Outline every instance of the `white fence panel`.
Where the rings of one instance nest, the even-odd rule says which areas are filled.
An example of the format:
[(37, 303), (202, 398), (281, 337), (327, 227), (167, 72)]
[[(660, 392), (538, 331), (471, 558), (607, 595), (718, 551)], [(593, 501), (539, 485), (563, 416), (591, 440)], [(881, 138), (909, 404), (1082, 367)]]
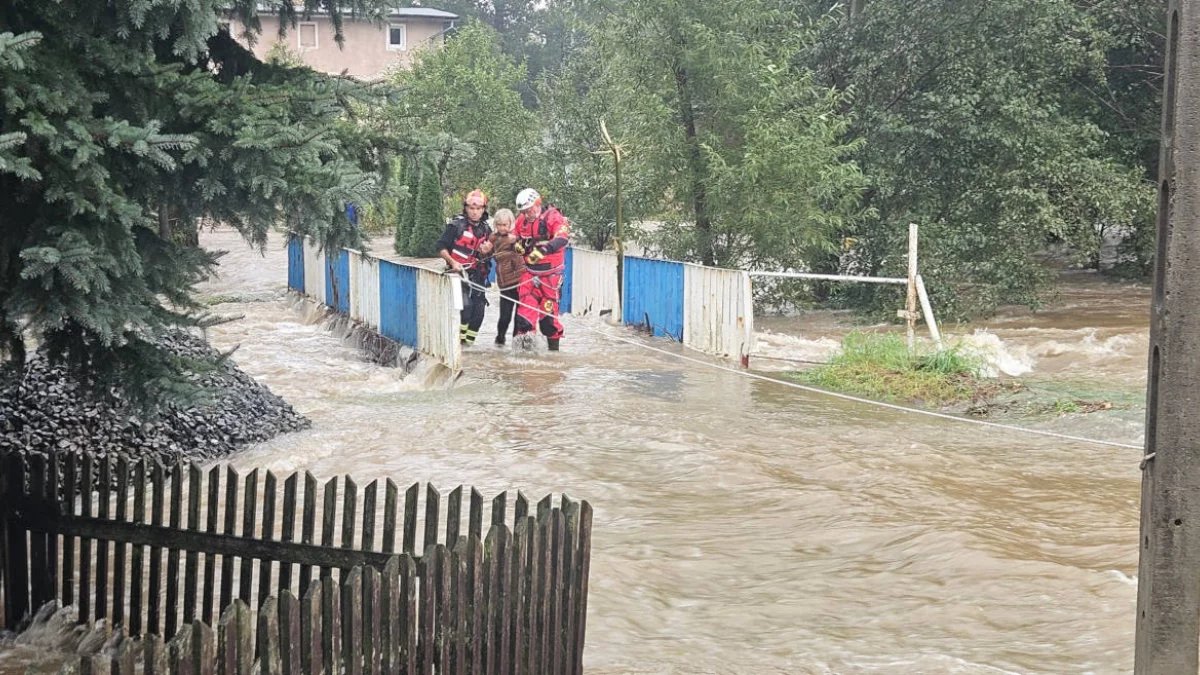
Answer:
[(317, 243), (310, 238), (305, 238), (303, 243), (305, 295), (324, 305), (326, 298), (326, 264), (325, 255), (319, 251)]
[(685, 309), (683, 339), (685, 346), (713, 355), (739, 360), (745, 363), (754, 348), (754, 332), (753, 309), (750, 278), (746, 272), (687, 264), (684, 273), (684, 305)]
[(621, 310), (617, 285), (617, 257), (615, 253), (591, 251), (578, 248), (572, 248), (571, 314), (581, 315), (589, 313), (598, 313), (603, 310), (612, 310), (615, 319), (620, 320)]
[(425, 269), (417, 269), (417, 350), (434, 358), (453, 370), (461, 370), (460, 315), (463, 306), (461, 278)]
[(350, 309), (352, 318), (375, 330), (380, 329), (380, 308), (379, 263), (377, 259), (348, 248), (350, 256)]

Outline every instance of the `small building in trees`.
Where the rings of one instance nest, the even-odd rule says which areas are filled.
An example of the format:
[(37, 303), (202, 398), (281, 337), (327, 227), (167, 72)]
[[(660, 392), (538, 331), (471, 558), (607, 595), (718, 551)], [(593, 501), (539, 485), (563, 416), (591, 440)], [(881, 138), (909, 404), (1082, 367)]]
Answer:
[(260, 10), (261, 33), (251, 46), (244, 33), (244, 25), (232, 19), (227, 27), (238, 41), (252, 50), (259, 59), (277, 58), (302, 63), (319, 72), (330, 74), (346, 73), (355, 78), (366, 80), (378, 79), (397, 67), (409, 68), (416, 50), (440, 45), (449, 31), (454, 28), (459, 18), (457, 14), (429, 7), (400, 7), (389, 10), (384, 22), (343, 16), (342, 32), (345, 42), (339, 46), (335, 40), (335, 29), (330, 16), (324, 12), (315, 12), (287, 29), (286, 35), (280, 37), (280, 17), (269, 9)]

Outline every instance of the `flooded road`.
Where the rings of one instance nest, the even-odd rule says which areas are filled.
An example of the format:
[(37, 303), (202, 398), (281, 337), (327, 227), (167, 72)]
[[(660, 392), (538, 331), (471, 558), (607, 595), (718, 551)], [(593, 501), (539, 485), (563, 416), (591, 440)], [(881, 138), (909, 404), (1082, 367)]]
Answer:
[[(475, 485), (486, 492), (520, 488), (531, 496), (560, 491), (594, 504), (595, 522), (585, 666), (590, 673), (1124, 673), (1132, 670), (1139, 451), (1092, 446), (979, 428), (838, 401), (680, 361), (588, 332), (569, 319), (562, 353), (519, 356), (493, 346), (494, 307), (455, 387), (428, 386), (428, 378), (374, 365), (308, 318), (313, 314), (285, 294), (286, 253), (276, 240), (263, 258), (227, 231), (204, 236), (206, 247), (229, 249), (220, 278), (204, 284), (202, 294), (244, 301), (214, 305), (213, 311), (246, 317), (209, 330), (209, 338), (221, 348), (237, 347), (236, 362), (314, 421), (313, 428), (252, 448), (234, 459), (239, 466), (396, 480)], [(1136, 387), (1144, 369), (1148, 303), (1138, 288), (1103, 287), (1085, 279), (1069, 286), (1060, 309), (1036, 315), (1014, 313), (983, 324), (1007, 355), (1039, 377), (1117, 377)], [(849, 325), (828, 316), (815, 320), (763, 320), (764, 348), (801, 358), (810, 344), (834, 343)], [(1141, 428), (1133, 417), (1096, 429), (1084, 417), (1051, 422), (1047, 428), (1131, 443), (1140, 443)], [(589, 322), (589, 326), (644, 341), (624, 329)]]

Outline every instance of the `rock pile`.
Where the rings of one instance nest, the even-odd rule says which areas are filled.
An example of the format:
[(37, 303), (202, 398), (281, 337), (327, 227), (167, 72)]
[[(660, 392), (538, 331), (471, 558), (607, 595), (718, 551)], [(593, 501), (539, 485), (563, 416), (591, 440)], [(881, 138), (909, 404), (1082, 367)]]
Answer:
[[(28, 360), (24, 369), (0, 375), (0, 449), (42, 454), (87, 451), (132, 458), (158, 457), (165, 465), (179, 460), (208, 459), (225, 456), (247, 445), (263, 441), (282, 433), (309, 428), (311, 421), (296, 412), (293, 407), (227, 360), (215, 371), (197, 376), (198, 382), (214, 392), (212, 405), (185, 408), (169, 402), (151, 419), (119, 403), (99, 402), (83, 396), (79, 386), (62, 368), (50, 365), (38, 355)], [(182, 333), (164, 339), (164, 346), (184, 356), (216, 355), (202, 339)]]

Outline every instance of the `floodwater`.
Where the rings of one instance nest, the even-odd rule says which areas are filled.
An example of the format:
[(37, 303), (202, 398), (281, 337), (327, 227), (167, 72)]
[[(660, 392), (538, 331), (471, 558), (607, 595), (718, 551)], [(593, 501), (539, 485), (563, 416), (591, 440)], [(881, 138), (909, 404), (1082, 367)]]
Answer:
[[(313, 420), (313, 428), (251, 448), (233, 459), (238, 467), (353, 475), (360, 484), (375, 478), (476, 486), (486, 493), (519, 488), (532, 497), (558, 491), (590, 501), (595, 512), (585, 667), (589, 673), (1122, 673), (1132, 671), (1140, 451), (997, 431), (831, 399), (655, 353), (639, 345), (675, 346), (593, 320), (567, 320), (562, 352), (521, 355), (493, 346), (495, 307), (491, 307), (478, 345), (465, 353), (465, 375), (450, 387), (421, 371), (408, 376), (370, 362), (319, 325), (286, 291), (286, 251), (274, 240), (263, 258), (227, 231), (205, 235), (203, 245), (230, 250), (219, 277), (201, 290), (248, 301), (215, 305), (214, 311), (245, 317), (209, 330), (209, 338), (220, 348), (238, 347), (235, 361)], [(1015, 311), (971, 327), (945, 327), (983, 346), (1002, 372), (1050, 378), (1104, 378), (1143, 387), (1149, 302), (1144, 287), (1111, 286), (1079, 274), (1047, 311), (1033, 315)], [(819, 360), (850, 327), (844, 316), (825, 314), (760, 321), (760, 355), (751, 364), (768, 370), (772, 359)], [(1043, 428), (1137, 444), (1142, 440), (1139, 414), (1093, 425), (1086, 416), (1053, 420)]]

